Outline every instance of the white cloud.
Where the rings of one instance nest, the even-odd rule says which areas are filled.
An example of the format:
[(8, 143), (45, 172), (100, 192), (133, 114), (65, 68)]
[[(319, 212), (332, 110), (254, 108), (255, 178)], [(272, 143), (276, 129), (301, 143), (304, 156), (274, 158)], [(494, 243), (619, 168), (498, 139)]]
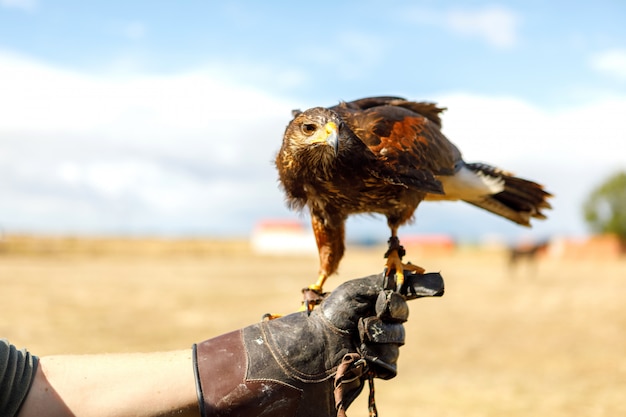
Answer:
[(226, 123), (241, 119), (242, 112), (252, 123), (272, 117), (278, 117), (285, 108), (291, 108), (287, 102), (262, 91), (235, 85), (226, 79), (217, 79), (209, 69), (167, 76), (133, 75), (122, 77), (92, 76), (48, 66), (13, 55), (0, 53), (0, 112), (3, 116), (0, 120), (0, 129), (39, 132), (43, 131), (82, 132), (112, 132), (145, 136), (142, 132), (148, 127), (160, 136), (164, 134), (196, 132), (200, 130), (214, 131), (233, 130)]
[(0, 0), (0, 6), (4, 8), (8, 8), (19, 9), (27, 11), (33, 11), (37, 9), (38, 5), (38, 0)]
[[(257, 89), (238, 86), (224, 78), (217, 78), (209, 68), (170, 76), (94, 76), (52, 67), (17, 56), (0, 53), (0, 150), (0, 187), (3, 203), (0, 207), (0, 222), (14, 226), (30, 222), (41, 223), (42, 211), (57, 219), (44, 223), (54, 227), (85, 228), (90, 219), (104, 227), (112, 226), (105, 218), (117, 214), (122, 206), (125, 212), (141, 213), (139, 223), (160, 229), (164, 217), (172, 224), (198, 223), (207, 228), (228, 227), (225, 218), (249, 209), (251, 202), (259, 209), (267, 206), (267, 195), (275, 191), (277, 207), (283, 207), (271, 161), (279, 147), (284, 128), (295, 105)], [(125, 222), (137, 222), (137, 217), (130, 216)], [(74, 210), (82, 210), (84, 215), (73, 216)], [(119, 228), (120, 220), (112, 223)]]
[(148, 27), (143, 21), (137, 20), (112, 20), (107, 23), (105, 27), (108, 32), (112, 35), (126, 38), (132, 41), (140, 40), (146, 36), (148, 32)]
[(626, 154), (620, 150), (626, 141), (626, 121), (623, 116), (626, 112), (626, 97), (605, 98), (580, 107), (559, 109), (548, 111), (518, 99), (455, 94), (437, 97), (438, 102), (449, 109), (443, 116), (443, 132), (460, 148), (467, 162), (485, 162), (513, 172), (517, 175), (544, 184), (549, 191), (555, 194), (552, 211), (548, 213), (549, 221), (536, 223), (533, 232), (579, 234), (586, 232), (581, 215), (581, 204), (593, 188), (607, 176), (617, 170), (626, 170)]
[[(59, 69), (13, 55), (0, 54), (0, 165), (0, 227), (65, 231), (199, 231), (207, 233), (232, 229), (244, 234), (259, 216), (289, 215), (276, 182), (276, 174), (271, 162), (278, 148), (292, 108), (303, 107), (305, 103), (293, 103), (260, 90), (238, 86), (227, 78), (224, 70), (204, 69), (168, 76), (95, 76)], [(582, 229), (578, 206), (585, 193), (613, 169), (626, 168), (626, 157), (621, 149), (626, 140), (626, 97), (604, 97), (584, 106), (547, 111), (520, 99), (457, 94), (431, 98), (450, 109), (443, 115), (444, 132), (462, 151), (467, 161), (484, 161), (546, 184), (556, 195), (555, 212), (544, 226), (561, 230)], [(428, 208), (418, 219), (430, 224), (440, 214)], [(377, 218), (375, 228), (385, 231), (384, 222)]]
[(477, 11), (462, 11), (458, 10), (449, 12), (446, 17), (446, 23), (453, 30), (465, 35), (482, 37), (490, 44), (497, 47), (509, 48), (513, 46), (517, 43), (518, 34), (517, 32), (520, 21), (519, 17), (511, 11), (497, 6), (493, 6)]
[(453, 9), (443, 12), (417, 8), (410, 10), (403, 16), (414, 22), (439, 26), (458, 34), (465, 36), (478, 38), (495, 47), (502, 48), (512, 48), (519, 42), (519, 27), (521, 23), (521, 19), (519, 15), (511, 10), (498, 6), (488, 6), (477, 10), (469, 10)]
[(137, 21), (133, 21), (135, 22), (130, 22), (125, 25), (123, 29), (123, 34), (130, 39), (135, 40), (143, 38), (147, 34), (147, 29), (144, 23)]
[(310, 45), (305, 48), (301, 48), (301, 54), (300, 58), (306, 61), (335, 70), (338, 74), (341, 77), (353, 80), (361, 77), (365, 78), (368, 71), (380, 63), (385, 50), (384, 41), (379, 37), (364, 33), (354, 32), (346, 32), (338, 35), (333, 41), (333, 48), (329, 48), (316, 45)]
[(626, 141), (626, 121), (623, 116), (626, 112), (626, 97), (605, 98), (580, 107), (546, 111), (520, 99), (457, 94), (452, 94), (438, 98), (442, 105), (449, 109), (443, 116), (444, 133), (459, 146), (468, 160), (483, 159), (497, 163), (535, 164), (546, 163), (558, 167), (598, 165), (626, 164), (626, 155), (615, 150)]
[(626, 49), (612, 49), (614, 50), (609, 50), (593, 55), (590, 60), (590, 64), (593, 69), (599, 72), (615, 78), (621, 81), (626, 81)]

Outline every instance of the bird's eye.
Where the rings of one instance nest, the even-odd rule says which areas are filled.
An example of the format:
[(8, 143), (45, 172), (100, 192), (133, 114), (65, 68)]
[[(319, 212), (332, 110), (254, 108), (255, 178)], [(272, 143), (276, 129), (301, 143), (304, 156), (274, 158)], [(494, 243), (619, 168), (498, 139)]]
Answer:
[(302, 132), (306, 135), (308, 136), (311, 135), (317, 130), (317, 126), (314, 124), (308, 123), (306, 123), (302, 125)]

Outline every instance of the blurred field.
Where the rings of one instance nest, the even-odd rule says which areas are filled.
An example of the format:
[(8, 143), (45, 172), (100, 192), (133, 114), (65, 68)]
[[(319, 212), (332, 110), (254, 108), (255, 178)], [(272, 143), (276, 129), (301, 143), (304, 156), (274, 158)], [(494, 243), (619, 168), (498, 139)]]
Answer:
[[(507, 269), (504, 253), (463, 248), (452, 256), (426, 257), (410, 252), (407, 258), (431, 271), (441, 271), (446, 283), (446, 294), (441, 298), (411, 301), (411, 316), (407, 326), (407, 343), (401, 350), (399, 377), (390, 381), (377, 381), (377, 402), (380, 416), (420, 415), (434, 417), (471, 416), (626, 416), (626, 261), (560, 261), (543, 258), (535, 269), (523, 264), (513, 275)], [(317, 258), (308, 256), (281, 258), (251, 254), (246, 242), (187, 240), (45, 239), (15, 239), (0, 248), (0, 335), (38, 354), (145, 351), (185, 348), (196, 342), (258, 321), (265, 312), (289, 313), (298, 307), (301, 288), (313, 281), (317, 268)], [(328, 290), (344, 280), (381, 271), (383, 248), (349, 248), (339, 276), (330, 280)], [(348, 411), (350, 417), (367, 416), (364, 394)]]

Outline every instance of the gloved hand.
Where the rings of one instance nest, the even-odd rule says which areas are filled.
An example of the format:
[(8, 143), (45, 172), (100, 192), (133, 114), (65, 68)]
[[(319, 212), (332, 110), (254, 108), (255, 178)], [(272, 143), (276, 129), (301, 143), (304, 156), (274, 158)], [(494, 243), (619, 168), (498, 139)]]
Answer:
[(349, 405), (361, 392), (365, 379), (376, 377), (387, 379), (395, 377), (399, 348), (404, 342), (404, 329), (402, 324), (408, 317), (408, 307), (404, 299), (443, 294), (443, 282), (439, 274), (415, 275), (406, 270), (404, 297), (395, 291), (385, 290), (384, 273), (345, 282), (333, 291), (310, 315), (300, 312), (269, 321), (264, 321), (230, 333), (193, 345), (194, 360), (200, 407), (202, 417), (215, 416), (317, 417), (344, 416)]

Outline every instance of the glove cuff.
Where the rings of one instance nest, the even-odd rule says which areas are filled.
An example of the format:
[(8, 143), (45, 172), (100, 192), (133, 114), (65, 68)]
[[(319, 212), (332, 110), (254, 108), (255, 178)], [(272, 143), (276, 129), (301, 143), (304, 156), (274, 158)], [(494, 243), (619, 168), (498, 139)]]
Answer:
[[(268, 417), (335, 417), (336, 413), (333, 395), (335, 374), (342, 357), (348, 350), (348, 339), (329, 334), (325, 325), (303, 313), (297, 313), (283, 318), (260, 323), (198, 343), (193, 351), (193, 358), (201, 417), (226, 416), (251, 417), (261, 415)], [(335, 362), (335, 355), (328, 355), (328, 351), (342, 353)], [(356, 350), (353, 344), (350, 351)]]
[(258, 416), (260, 410), (266, 410), (267, 417), (290, 416), (298, 416), (297, 412), (302, 396), (302, 390), (278, 380), (266, 379), (252, 379), (247, 376), (247, 369), (250, 358), (246, 351), (243, 339), (243, 331), (240, 330), (198, 343), (193, 351), (194, 372), (196, 377), (196, 385), (199, 398), (199, 408), (201, 417), (225, 416), (232, 416), (251, 417)]

